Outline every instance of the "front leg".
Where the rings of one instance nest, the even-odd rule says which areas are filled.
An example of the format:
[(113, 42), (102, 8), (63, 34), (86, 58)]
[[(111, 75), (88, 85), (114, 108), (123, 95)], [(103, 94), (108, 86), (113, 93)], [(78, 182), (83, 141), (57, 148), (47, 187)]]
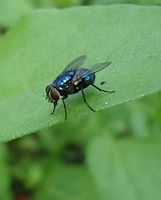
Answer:
[(57, 102), (54, 102), (54, 107), (52, 112), (50, 113), (51, 115), (54, 114), (56, 106), (57, 106)]
[(66, 104), (64, 99), (65, 99), (69, 96), (67, 94), (63, 96), (62, 99), (64, 108), (65, 116), (65, 120), (67, 120), (67, 109)]

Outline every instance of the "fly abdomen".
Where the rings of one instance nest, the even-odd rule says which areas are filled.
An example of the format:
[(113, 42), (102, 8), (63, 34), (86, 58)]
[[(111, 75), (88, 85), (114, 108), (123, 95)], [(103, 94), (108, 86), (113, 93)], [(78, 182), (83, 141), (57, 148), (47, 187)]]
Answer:
[(94, 83), (95, 78), (95, 74), (94, 73), (90, 73), (92, 74), (88, 74), (87, 76), (82, 77), (82, 79), (79, 83), (78, 86), (83, 89)]

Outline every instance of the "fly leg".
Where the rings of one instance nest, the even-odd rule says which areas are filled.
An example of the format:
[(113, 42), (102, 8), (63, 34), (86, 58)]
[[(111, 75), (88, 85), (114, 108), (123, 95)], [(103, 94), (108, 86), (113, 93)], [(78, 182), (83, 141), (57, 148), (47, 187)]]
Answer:
[(52, 112), (50, 113), (51, 115), (54, 114), (56, 106), (57, 106), (57, 102), (54, 102), (54, 107)]
[(112, 93), (116, 92), (113, 90), (108, 90), (110, 91), (104, 90), (93, 84), (92, 85), (93, 87), (102, 92)]
[(85, 103), (90, 109), (91, 110), (94, 112), (96, 111), (90, 106), (86, 100), (85, 95), (83, 89), (81, 89), (82, 94), (83, 98), (83, 99)]
[(65, 114), (65, 120), (67, 120), (67, 110), (66, 106), (65, 101), (66, 100), (62, 99), (64, 108)]

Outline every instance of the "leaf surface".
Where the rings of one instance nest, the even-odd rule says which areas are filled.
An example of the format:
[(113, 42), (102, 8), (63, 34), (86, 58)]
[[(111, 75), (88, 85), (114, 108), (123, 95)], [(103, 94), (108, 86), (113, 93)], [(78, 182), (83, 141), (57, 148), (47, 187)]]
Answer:
[[(23, 17), (11, 31), (4, 36), (0, 43), (0, 141), (6, 141), (28, 134), (64, 121), (64, 112), (61, 101), (53, 117), (50, 114), (53, 106), (45, 101), (45, 87), (55, 79), (62, 71), (68, 63), (78, 56), (85, 54), (88, 56), (86, 66), (100, 62), (109, 61), (113, 62), (109, 67), (101, 71), (96, 74), (96, 84), (104, 89), (117, 91), (112, 94), (102, 93), (90, 87), (86, 89), (85, 93), (89, 104), (97, 110), (106, 108), (113, 105), (126, 102), (160, 90), (161, 88), (161, 80), (160, 76), (161, 72), (161, 25), (161, 8), (156, 6), (151, 7), (128, 5), (113, 5), (109, 6), (77, 7), (63, 10), (51, 9), (34, 11), (27, 16)], [(71, 96), (67, 99), (68, 119), (73, 119), (78, 118), (91, 112), (83, 102), (81, 94)], [(106, 84), (100, 85), (100, 81), (106, 81)]]

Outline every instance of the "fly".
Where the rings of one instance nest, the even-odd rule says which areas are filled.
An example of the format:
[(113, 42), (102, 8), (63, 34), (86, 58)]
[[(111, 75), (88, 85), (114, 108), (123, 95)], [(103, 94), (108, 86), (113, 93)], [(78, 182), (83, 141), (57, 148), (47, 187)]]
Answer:
[(86, 55), (83, 55), (78, 57), (68, 64), (61, 74), (50, 84), (46, 86), (46, 99), (54, 105), (53, 110), (50, 114), (54, 114), (56, 106), (57, 106), (59, 99), (62, 99), (63, 104), (65, 113), (65, 119), (67, 119), (67, 109), (66, 105), (65, 100), (68, 96), (79, 92), (80, 91), (81, 91), (84, 103), (88, 106), (91, 111), (95, 112), (95, 111), (88, 103), (85, 96), (84, 89), (91, 85), (93, 87), (98, 90), (102, 92), (112, 93), (116, 91), (112, 90), (107, 91), (100, 88), (94, 84), (95, 78), (95, 73), (96, 73), (102, 70), (111, 64), (111, 62), (107, 62), (99, 63), (89, 66), (89, 68), (84, 68), (83, 66), (85, 61), (87, 57)]

